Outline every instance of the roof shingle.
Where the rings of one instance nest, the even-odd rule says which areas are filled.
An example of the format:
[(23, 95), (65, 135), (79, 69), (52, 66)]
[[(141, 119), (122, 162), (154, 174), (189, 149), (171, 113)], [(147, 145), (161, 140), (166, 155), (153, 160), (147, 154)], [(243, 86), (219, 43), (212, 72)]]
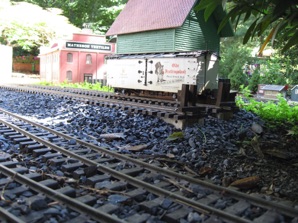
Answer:
[(195, 4), (196, 0), (129, 0), (125, 7), (121, 12), (112, 25), (106, 34), (106, 36), (110, 36), (115, 35), (132, 33), (153, 30), (166, 29), (170, 28), (174, 28), (182, 26), (190, 11)]

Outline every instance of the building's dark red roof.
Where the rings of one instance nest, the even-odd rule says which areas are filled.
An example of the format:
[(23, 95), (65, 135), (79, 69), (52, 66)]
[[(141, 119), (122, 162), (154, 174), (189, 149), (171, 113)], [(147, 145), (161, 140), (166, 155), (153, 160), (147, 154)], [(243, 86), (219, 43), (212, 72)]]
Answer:
[(125, 7), (121, 12), (112, 25), (106, 34), (106, 36), (110, 36), (115, 35), (132, 33), (153, 30), (165, 29), (170, 28), (174, 28), (182, 26), (187, 16), (197, 0), (129, 0)]

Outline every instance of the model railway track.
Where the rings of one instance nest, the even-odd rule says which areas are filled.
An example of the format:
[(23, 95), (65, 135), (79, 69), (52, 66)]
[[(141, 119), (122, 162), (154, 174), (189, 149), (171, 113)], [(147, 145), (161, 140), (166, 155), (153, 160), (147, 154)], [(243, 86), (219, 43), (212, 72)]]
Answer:
[(110, 102), (110, 101), (119, 103), (120, 101), (128, 103), (128, 106), (130, 101), (132, 105), (139, 104), (145, 107), (149, 107), (146, 105), (154, 105), (164, 107), (170, 111), (180, 106), (177, 101), (165, 100), (150, 98), (141, 97), (135, 96), (130, 96), (114, 93), (106, 92), (102, 92), (94, 90), (81, 89), (73, 88), (64, 88), (52, 86), (50, 87), (46, 86), (32, 85), (11, 85), (9, 86), (1, 86), (8, 89), (21, 91), (33, 93), (41, 93), (50, 94), (65, 95), (65, 97), (74, 97), (75, 94), (78, 98), (82, 98), (86, 100), (90, 100), (90, 103), (98, 101)]
[(149, 98), (144, 96), (142, 97), (134, 95), (135, 96), (130, 96), (123, 94), (107, 92), (101, 92), (96, 90), (92, 90), (73, 88), (64, 88), (53, 86), (32, 85), (22, 85), (24, 86), (32, 88), (43, 89), (50, 90), (67, 92), (82, 95), (86, 95), (100, 97), (112, 99), (124, 100), (127, 101), (140, 102), (150, 104), (157, 104), (161, 105), (174, 107), (178, 107), (179, 105), (178, 101), (173, 99), (171, 100), (162, 99), (154, 98), (154, 96), (151, 97), (153, 98)]
[(80, 101), (90, 104), (121, 109), (125, 111), (147, 115), (156, 116), (164, 120), (169, 123), (174, 125), (178, 128), (184, 128), (189, 123), (193, 123), (204, 117), (208, 113), (215, 114), (219, 112), (231, 112), (233, 108), (229, 108), (225, 107), (224, 109), (218, 106), (214, 105), (198, 104), (194, 106), (182, 107), (180, 105), (177, 101), (173, 101), (148, 98), (133, 96), (128, 96), (111, 93), (99, 92), (100, 91), (69, 88), (52, 87), (28, 85), (23, 86), (21, 85), (5, 85), (0, 87), (9, 90), (31, 93), (38, 94), (42, 94), (55, 95), (62, 98), (74, 99)]
[[(46, 208), (57, 204), (63, 210), (62, 204), (73, 210), (71, 222), (88, 218), (100, 222), (144, 222), (150, 218), (157, 218), (165, 222), (179, 222), (179, 219), (186, 218), (189, 213), (195, 213), (205, 218), (206, 222), (216, 219), (220, 222), (270, 222), (278, 217), (289, 222), (298, 217), (298, 209), (275, 202), (271, 202), (228, 188), (217, 186), (199, 179), (186, 173), (182, 169), (168, 170), (148, 162), (125, 155), (114, 152), (106, 148), (99, 147), (90, 140), (81, 140), (61, 132), (36, 123), (1, 109), (0, 114), (0, 133), (14, 143), (19, 148), (20, 154), (2, 154), (0, 166), (2, 195), (8, 205), (0, 209), (1, 215), (13, 222), (28, 222), (32, 216), (23, 214), (19, 216), (12, 216), (10, 211), (18, 207), (18, 201), (22, 199), (20, 195), (30, 188), (29, 202), (34, 209), (34, 201), (42, 199), (42, 203)], [(122, 207), (126, 205), (138, 207), (135, 213), (124, 215)], [(56, 176), (50, 171), (54, 166), (64, 173), (62, 177)], [(34, 210), (41, 215), (45, 213), (48, 209)], [(8, 185), (13, 182), (19, 186), (11, 189)], [(98, 205), (96, 200), (103, 200), (102, 204)], [(225, 203), (224, 207), (219, 205), (219, 201)], [(114, 198), (118, 201), (110, 203)]]

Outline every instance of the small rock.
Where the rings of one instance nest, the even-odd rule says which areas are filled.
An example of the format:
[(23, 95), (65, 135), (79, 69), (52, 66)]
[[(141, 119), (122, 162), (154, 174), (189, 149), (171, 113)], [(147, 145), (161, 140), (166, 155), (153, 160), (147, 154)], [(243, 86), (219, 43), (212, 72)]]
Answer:
[(251, 128), (254, 132), (258, 134), (262, 134), (263, 133), (263, 129), (262, 126), (254, 122), (251, 127)]
[(163, 209), (168, 209), (171, 205), (173, 202), (172, 201), (168, 199), (164, 199), (161, 204), (160, 204)]
[(47, 209), (44, 213), (44, 215), (52, 215), (56, 216), (61, 214), (59, 210), (55, 208), (51, 208)]
[(68, 143), (70, 145), (76, 145), (76, 140), (74, 139), (70, 139)]
[(190, 212), (187, 217), (188, 222), (190, 223), (194, 223), (201, 222), (202, 220), (201, 216), (196, 212)]
[(220, 209), (224, 209), (226, 206), (227, 202), (221, 199), (217, 200), (216, 205), (215, 203), (214, 207)]
[(111, 195), (108, 197), (108, 201), (113, 204), (121, 203), (126, 201), (130, 198), (127, 196), (115, 194), (113, 195)]
[(40, 210), (44, 209), (48, 207), (48, 205), (44, 197), (36, 196), (34, 197), (29, 198), (28, 204), (29, 204), (30, 209), (37, 211)]

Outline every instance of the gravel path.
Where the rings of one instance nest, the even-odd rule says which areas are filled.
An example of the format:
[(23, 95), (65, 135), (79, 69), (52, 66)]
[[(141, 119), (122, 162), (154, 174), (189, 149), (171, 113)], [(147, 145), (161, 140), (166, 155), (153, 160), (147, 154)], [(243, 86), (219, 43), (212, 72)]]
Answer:
[[(266, 128), (261, 120), (256, 115), (243, 111), (239, 111), (229, 121), (220, 120), (210, 116), (206, 117), (204, 126), (198, 124), (181, 131), (157, 118), (135, 114), (129, 114), (123, 111), (99, 107), (57, 97), (32, 94), (11, 92), (0, 89), (0, 107), (9, 111), (26, 116), (32, 119), (37, 119), (44, 124), (56, 126), (83, 139), (94, 139), (100, 145), (122, 153), (130, 153), (136, 155), (145, 155), (150, 159), (166, 158), (176, 162), (177, 166), (182, 163), (187, 165), (188, 170), (195, 173), (202, 178), (208, 179), (216, 184), (227, 186), (233, 185), (241, 190), (251, 193), (256, 192), (262, 192), (267, 199), (271, 199), (270, 195), (298, 202), (298, 180), (297, 141), (286, 135), (286, 130), (281, 129), (277, 130)], [(4, 146), (5, 142), (0, 138), (0, 149), (8, 153), (11, 148)], [(111, 134), (111, 139), (105, 139), (100, 136), (107, 133)], [(142, 150), (137, 152), (130, 149), (139, 145)], [(173, 132), (178, 132), (177, 137), (169, 137)]]

